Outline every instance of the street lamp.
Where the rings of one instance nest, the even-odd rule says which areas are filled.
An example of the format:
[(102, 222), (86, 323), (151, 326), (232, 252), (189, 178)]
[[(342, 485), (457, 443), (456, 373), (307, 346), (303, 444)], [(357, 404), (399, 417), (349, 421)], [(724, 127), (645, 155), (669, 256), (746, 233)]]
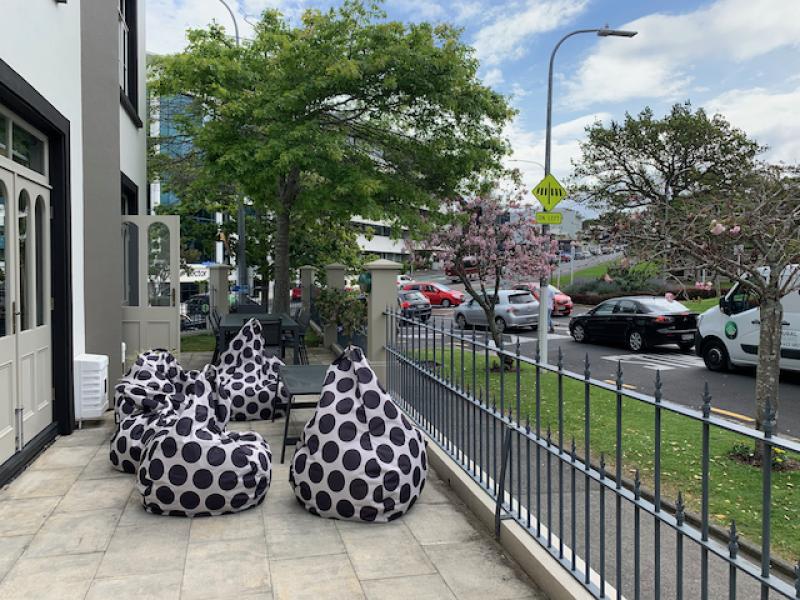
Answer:
[[(246, 251), (246, 216), (244, 198), (240, 197), (238, 203), (237, 230), (238, 241), (237, 264), (237, 282), (239, 289), (237, 296), (240, 305), (244, 304), (246, 293), (245, 289), (248, 281), (248, 273)], [(225, 0), (218, 0), (223, 4), (230, 14), (234, 25), (236, 44), (240, 47), (240, 37), (237, 19), (234, 12)]]
[[(562, 44), (569, 38), (578, 34), (593, 33), (600, 37), (623, 37), (630, 38), (635, 36), (639, 32), (633, 31), (611, 29), (606, 26), (605, 28), (575, 30), (563, 36), (556, 44), (551, 54), (549, 62), (548, 79), (546, 126), (546, 139), (544, 171), (546, 177), (551, 171), (552, 104), (553, 72), (555, 55)], [(549, 277), (546, 273), (540, 280), (540, 301), (538, 325), (538, 345), (540, 360), (548, 361), (548, 341), (547, 337), (549, 321), (547, 298), (549, 294)], [(542, 225), (542, 236), (547, 236), (549, 232), (549, 225)]]

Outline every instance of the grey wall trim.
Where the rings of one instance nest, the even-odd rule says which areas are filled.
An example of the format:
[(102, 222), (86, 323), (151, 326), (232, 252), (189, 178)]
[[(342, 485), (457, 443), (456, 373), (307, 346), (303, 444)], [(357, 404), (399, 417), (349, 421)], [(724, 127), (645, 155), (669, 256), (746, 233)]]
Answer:
[(121, 376), (122, 309), (122, 275), (120, 156), (120, 91), (118, 75), (118, 20), (117, 3), (106, 0), (81, 0), (81, 22), (84, 195), (84, 273), (86, 352), (109, 356), (109, 381), (115, 381)]

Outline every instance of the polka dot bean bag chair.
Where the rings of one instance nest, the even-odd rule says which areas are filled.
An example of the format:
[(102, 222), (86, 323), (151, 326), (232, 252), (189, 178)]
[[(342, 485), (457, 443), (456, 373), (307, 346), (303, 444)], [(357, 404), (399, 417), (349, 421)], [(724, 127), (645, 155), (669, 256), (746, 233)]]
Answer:
[(290, 467), (290, 482), (299, 501), (310, 512), (324, 517), (369, 522), (386, 522), (400, 517), (415, 504), (425, 484), (427, 465), (425, 442), (420, 432), (400, 411), (382, 387), (360, 349), (350, 346), (328, 369), (316, 413), (305, 426)]
[(177, 419), (177, 412), (170, 408), (165, 407), (156, 411), (138, 414), (124, 419), (120, 422), (115, 433), (110, 442), (109, 458), (112, 465), (117, 470), (128, 473), (135, 474), (140, 463), (146, 445), (159, 430), (172, 424)]
[(160, 428), (148, 443), (139, 467), (137, 484), (145, 509), (151, 513), (189, 517), (217, 515), (241, 511), (263, 502), (271, 481), (271, 451), (266, 441), (257, 432), (226, 433), (214, 419), (213, 412), (208, 409), (209, 396), (217, 393), (217, 374), (214, 366), (209, 366), (196, 378), (193, 388), (187, 391), (186, 406), (171, 426)]
[(169, 397), (177, 393), (182, 393), (186, 384), (195, 376), (197, 372), (185, 372), (173, 355), (165, 350), (155, 349), (140, 354), (128, 371), (120, 380), (115, 388), (115, 418), (118, 423), (132, 415), (152, 412), (162, 408), (169, 408), (171, 404)]
[(231, 419), (236, 421), (272, 419), (276, 406), (276, 401), (283, 404), (287, 403), (288, 395), (278, 377), (278, 370), (284, 363), (279, 359), (268, 354), (265, 349), (261, 324), (257, 319), (251, 319), (241, 329), (231, 342), (228, 349), (220, 355), (219, 362), (221, 387), (229, 394), (231, 401)]

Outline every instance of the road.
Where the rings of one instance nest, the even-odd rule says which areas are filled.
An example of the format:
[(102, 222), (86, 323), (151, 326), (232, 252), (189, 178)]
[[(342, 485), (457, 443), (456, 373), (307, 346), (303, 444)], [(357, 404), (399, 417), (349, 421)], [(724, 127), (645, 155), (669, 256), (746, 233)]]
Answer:
[[(583, 374), (585, 356), (589, 356), (591, 372), (595, 379), (615, 381), (617, 364), (621, 363), (626, 388), (649, 394), (653, 394), (656, 371), (661, 372), (663, 399), (696, 408), (700, 407), (704, 384), (708, 382), (712, 398), (712, 410), (719, 416), (750, 425), (754, 424), (755, 369), (742, 369), (728, 373), (715, 373), (706, 369), (701, 359), (692, 353), (683, 353), (676, 347), (668, 346), (655, 348), (643, 354), (633, 353), (621, 346), (609, 346), (577, 343), (570, 337), (568, 327), (569, 318), (555, 318), (555, 333), (549, 335), (549, 362), (555, 365), (559, 347), (563, 352), (565, 369)], [(781, 376), (778, 430), (784, 434), (800, 438), (800, 373), (785, 373)], [(529, 356), (535, 356), (537, 331), (510, 331), (505, 340), (513, 345), (519, 340), (521, 352)], [(448, 328), (452, 317), (453, 309), (435, 308), (434, 317)], [(417, 280), (442, 281), (447, 278), (442, 274), (417, 273)], [(583, 268), (603, 257), (594, 257), (576, 264), (576, 268)], [(589, 307), (576, 307), (575, 315), (585, 312)], [(459, 284), (451, 284), (455, 288), (460, 288)]]

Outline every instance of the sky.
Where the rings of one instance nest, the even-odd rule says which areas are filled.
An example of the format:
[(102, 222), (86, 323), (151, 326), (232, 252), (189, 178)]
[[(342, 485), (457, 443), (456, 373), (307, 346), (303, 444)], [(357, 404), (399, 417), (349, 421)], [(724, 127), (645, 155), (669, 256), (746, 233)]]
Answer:
[[(390, 19), (452, 23), (463, 29), (463, 40), (474, 47), (481, 64), (479, 74), (485, 84), (508, 96), (519, 114), (505, 131), (514, 151), (507, 165), (519, 168), (529, 189), (543, 177), (545, 123), (548, 61), (553, 47), (563, 35), (576, 29), (609, 27), (638, 31), (634, 38), (598, 37), (590, 33), (572, 37), (561, 46), (555, 59), (552, 161), (552, 171), (560, 180), (570, 176), (571, 162), (580, 157), (579, 143), (584, 137), (584, 128), (597, 120), (607, 123), (650, 106), (658, 116), (666, 114), (673, 103), (687, 101), (726, 118), (768, 148), (765, 159), (800, 164), (800, 0), (386, 0), (384, 7)], [(204, 26), (213, 20), (232, 30), (231, 18), (219, 0), (146, 0), (146, 46), (149, 53), (179, 52), (185, 44), (185, 29)], [(330, 8), (341, 0), (227, 0), (238, 16), (242, 36), (247, 38), (252, 23), (265, 8), (276, 8), (295, 21), (306, 8)]]

